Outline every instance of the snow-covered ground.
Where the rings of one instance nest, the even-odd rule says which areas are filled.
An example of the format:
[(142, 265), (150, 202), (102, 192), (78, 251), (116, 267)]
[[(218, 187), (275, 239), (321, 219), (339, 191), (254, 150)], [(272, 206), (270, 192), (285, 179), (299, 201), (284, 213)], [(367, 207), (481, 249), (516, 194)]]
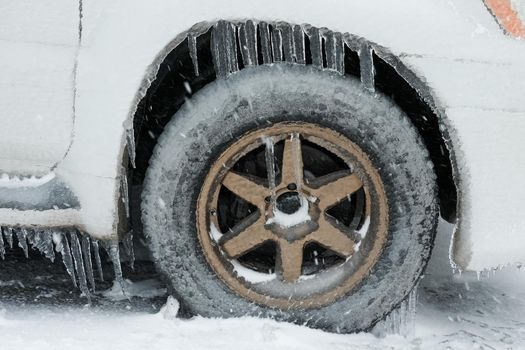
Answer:
[[(514, 268), (509, 268), (478, 278), (476, 274), (453, 275), (448, 265), (448, 243), (452, 226), (442, 223), (431, 263), (418, 289), (417, 311), (414, 330), (408, 329), (410, 336), (393, 335), (379, 336), (367, 333), (349, 335), (333, 334), (265, 319), (246, 318), (238, 319), (180, 319), (172, 317), (176, 310), (176, 301), (160, 312), (159, 307), (165, 299), (163, 287), (156, 279), (150, 279), (129, 285), (129, 295), (138, 295), (130, 302), (119, 297), (115, 289), (109, 291), (91, 306), (84, 305), (85, 301), (71, 290), (67, 293), (57, 289), (61, 286), (51, 283), (48, 274), (32, 271), (31, 267), (23, 268), (18, 276), (6, 274), (13, 265), (0, 261), (0, 290), (0, 350), (86, 349), (229, 349), (435, 349), (525, 349), (525, 272)], [(66, 275), (63, 284), (67, 285)]]

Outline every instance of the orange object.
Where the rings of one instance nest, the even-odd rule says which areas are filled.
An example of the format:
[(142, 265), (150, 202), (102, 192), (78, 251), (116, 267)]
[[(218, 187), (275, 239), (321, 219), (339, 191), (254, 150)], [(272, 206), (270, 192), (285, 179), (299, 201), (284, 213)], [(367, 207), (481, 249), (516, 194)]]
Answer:
[(501, 27), (505, 30), (506, 33), (517, 38), (525, 39), (525, 26), (524, 24), (518, 15), (517, 11), (513, 9), (511, 5), (510, 0), (484, 0), (485, 4), (493, 14), (496, 18)]

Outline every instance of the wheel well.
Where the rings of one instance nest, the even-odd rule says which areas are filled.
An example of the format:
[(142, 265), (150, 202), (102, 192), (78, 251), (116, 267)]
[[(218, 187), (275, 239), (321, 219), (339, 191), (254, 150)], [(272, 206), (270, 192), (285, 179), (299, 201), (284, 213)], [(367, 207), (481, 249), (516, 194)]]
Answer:
[[(385, 48), (358, 37), (308, 26), (248, 21), (244, 22), (235, 22), (218, 21), (200, 29), (198, 33), (188, 32), (185, 38), (169, 52), (160, 64), (155, 78), (138, 104), (134, 119), (134, 133), (136, 145), (135, 168), (128, 168), (131, 180), (133, 212), (140, 213), (139, 200), (142, 184), (149, 161), (158, 138), (173, 115), (191, 95), (212, 81), (242, 69), (246, 66), (271, 63), (280, 61), (317, 66), (321, 69), (332, 69), (342, 74), (356, 76), (370, 89), (375, 89), (389, 96), (406, 113), (421, 136), (432, 160), (438, 183), (441, 214), (448, 222), (456, 219), (457, 191), (453, 176), (453, 151), (450, 144), (446, 143), (440, 128), (440, 120), (429, 87)], [(133, 226), (140, 225), (140, 215), (133, 215)]]

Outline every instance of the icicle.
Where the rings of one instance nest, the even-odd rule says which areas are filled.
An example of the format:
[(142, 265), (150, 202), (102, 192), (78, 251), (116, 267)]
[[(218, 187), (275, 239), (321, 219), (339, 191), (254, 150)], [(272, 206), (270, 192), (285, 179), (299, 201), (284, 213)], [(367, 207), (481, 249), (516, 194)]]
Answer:
[(53, 234), (56, 246), (56, 251), (61, 254), (63, 263), (67, 271), (70, 276), (74, 286), (77, 287), (77, 285), (74, 267), (70, 246), (68, 242), (67, 236), (65, 232), (57, 232)]
[(196, 36), (192, 33), (189, 33), (188, 38), (188, 44), (190, 56), (193, 64), (195, 76), (199, 76), (198, 58), (197, 53), (197, 40)]
[(274, 141), (272, 137), (265, 137), (263, 140), (266, 146), (265, 151), (265, 159), (267, 171), (268, 180), (271, 193), (271, 203), (274, 203), (276, 198), (275, 190), (276, 184), (275, 162), (274, 147)]
[[(302, 166), (298, 163), (300, 162), (294, 162), (294, 171), (296, 175), (296, 185), (298, 190), (300, 190), (303, 176), (303, 171)], [(291, 138), (291, 144), (300, 144), (300, 138), (299, 133), (292, 133)], [(298, 148), (296, 146), (292, 147), (293, 151), (292, 151), (296, 158), (296, 159), (301, 157), (300, 153), (301, 152), (300, 147)], [(296, 152), (299, 152), (299, 153), (298, 157)]]
[(263, 64), (269, 64), (273, 62), (272, 58), (271, 45), (271, 39), (269, 27), (269, 24), (265, 22), (260, 22), (258, 28), (259, 26), (259, 35), (260, 39), (261, 53), (263, 60)]
[(413, 336), (415, 332), (416, 320), (417, 303), (418, 289), (418, 284), (416, 284), (416, 285), (413, 289), (409, 295), (407, 315), (408, 315), (407, 322), (406, 331), (407, 329), (406, 336)]
[(240, 24), (239, 29), (239, 42), (244, 65), (246, 66), (258, 64), (257, 41), (257, 24), (250, 20), (249, 20), (244, 23)]
[(371, 92), (375, 91), (375, 84), (374, 80), (375, 72), (373, 61), (373, 49), (367, 41), (363, 41), (358, 53), (360, 62), (360, 71), (361, 81), (364, 87)]
[(95, 260), (97, 267), (97, 269), (99, 276), (100, 281), (104, 281), (103, 275), (103, 271), (100, 254), (99, 245), (97, 240), (92, 240), (91, 244), (92, 243)]
[(374, 333), (379, 336), (384, 336), (388, 334), (398, 334), (405, 337), (414, 335), (417, 300), (417, 295), (418, 285), (416, 285), (410, 293), (408, 297), (382, 321), (375, 326), (373, 332)]
[(326, 31), (322, 33), (326, 43), (325, 48), (327, 68), (335, 71), (344, 76), (344, 50), (342, 34), (337, 32)]
[(121, 169), (120, 179), (121, 185), (121, 199), (125, 208), (126, 218), (130, 218), (130, 210), (129, 195), (129, 191), (127, 175), (126, 169), (123, 166)]
[(6, 240), (7, 241), (10, 248), (12, 249), (13, 247), (13, 229), (10, 227), (4, 227), (3, 230), (3, 235)]
[(90, 300), (90, 295), (89, 290), (87, 284), (86, 273), (83, 260), (81, 247), (79, 239), (75, 231), (70, 232), (71, 244), (71, 250), (75, 267), (75, 269), (79, 284), (79, 287), (82, 293)]
[(215, 25), (211, 37), (211, 43), (212, 53), (215, 70), (217, 77), (222, 78), (227, 77), (230, 73), (238, 71), (237, 49), (236, 28), (232, 23), (225, 21), (218, 21)]
[(55, 257), (52, 236), (51, 232), (41, 231), (28, 232), (27, 238), (32, 248), (36, 249), (47, 258), (54, 262)]
[(27, 238), (28, 230), (25, 228), (19, 228), (16, 232), (19, 247), (23, 249), (24, 253), (26, 258), (28, 258), (28, 247)]
[(40, 233), (42, 240), (41, 248), (43, 249), (39, 250), (49, 259), (54, 263), (55, 257), (53, 242), (51, 232), (40, 231)]
[(91, 251), (91, 244), (89, 236), (85, 233), (82, 237), (81, 243), (82, 247), (82, 251), (84, 258), (84, 265), (86, 269), (87, 279), (89, 282), (91, 286), (92, 291), (95, 292), (96, 288), (95, 284), (93, 268), (92, 264)]
[(2, 229), (0, 226), (0, 256), (2, 259), (3, 260), (5, 256), (5, 253), (4, 240), (1, 233)]
[(134, 263), (135, 259), (133, 241), (133, 230), (129, 230), (131, 231), (123, 238), (122, 243), (125, 250), (126, 254), (130, 260), (130, 266), (133, 271), (134, 269)]
[(281, 40), (282, 38), (281, 47), (284, 56), (283, 60), (290, 63), (294, 63), (295, 59), (293, 39), (293, 33), (292, 28), (289, 24), (285, 23), (279, 23), (277, 26), (281, 34)]
[(109, 243), (108, 249), (106, 248), (109, 256), (113, 264), (115, 280), (118, 282), (121, 288), (124, 295), (126, 295), (125, 286), (120, 260), (120, 257), (118, 241), (113, 241)]
[(132, 120), (126, 128), (127, 148), (128, 154), (132, 167), (134, 168), (136, 167), (135, 160), (136, 155), (135, 146), (135, 141), (133, 124)]
[(273, 62), (278, 62), (283, 61), (283, 41), (281, 29), (276, 27), (273, 27), (271, 33), (271, 44), (272, 50)]
[(307, 34), (309, 38), (311, 56), (312, 60), (312, 64), (314, 67), (322, 69), (323, 67), (323, 60), (322, 41), (322, 37), (319, 29), (315, 27), (305, 26), (304, 29)]
[(301, 26), (297, 25), (294, 25), (292, 30), (293, 32), (293, 36), (294, 58), (296, 63), (301, 64), (306, 64), (305, 41), (305, 34)]

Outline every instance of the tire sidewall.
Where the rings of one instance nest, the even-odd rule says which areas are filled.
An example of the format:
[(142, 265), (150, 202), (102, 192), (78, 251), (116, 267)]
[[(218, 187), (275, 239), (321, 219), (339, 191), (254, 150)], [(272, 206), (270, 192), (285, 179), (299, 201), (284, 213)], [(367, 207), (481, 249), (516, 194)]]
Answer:
[[(429, 257), (437, 222), (437, 211), (435, 180), (428, 154), (413, 126), (401, 110), (383, 95), (370, 93), (363, 89), (357, 80), (309, 67), (282, 64), (249, 68), (206, 86), (185, 103), (168, 124), (160, 138), (151, 158), (144, 185), (142, 211), (144, 229), (157, 267), (187, 313), (213, 317), (244, 316), (263, 316), (307, 325), (332, 331), (347, 332), (367, 329), (383, 317), (406, 297), (420, 276)], [(387, 242), (379, 259), (366, 278), (346, 296), (329, 305), (316, 309), (282, 311), (255, 304), (237, 295), (216, 276), (203, 255), (196, 231), (196, 205), (201, 185), (212, 163), (230, 145), (246, 133), (282, 121), (301, 121), (314, 123), (340, 132), (359, 146), (368, 156), (380, 174), (387, 196), (389, 207), (389, 226)]]

